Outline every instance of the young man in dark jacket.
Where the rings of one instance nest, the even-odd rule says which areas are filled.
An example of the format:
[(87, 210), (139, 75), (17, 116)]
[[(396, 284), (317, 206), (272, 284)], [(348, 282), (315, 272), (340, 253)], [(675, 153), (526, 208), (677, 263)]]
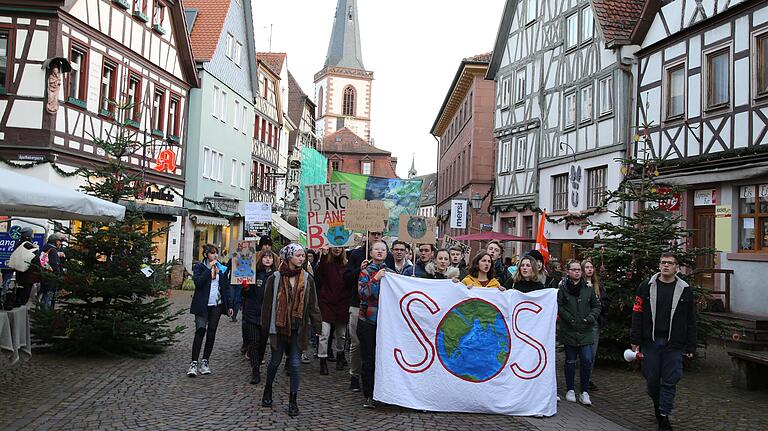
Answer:
[(41, 251), (41, 259), (46, 256), (49, 269), (54, 276), (43, 277), (38, 295), (42, 310), (54, 309), (55, 305), (56, 295), (58, 288), (58, 281), (54, 278), (63, 272), (62, 260), (66, 256), (61, 250), (63, 243), (66, 239), (66, 236), (60, 233), (54, 233), (49, 236), (47, 243), (43, 247)]
[(414, 273), (415, 277), (422, 278), (426, 273), (426, 265), (434, 259), (434, 255), (436, 251), (436, 247), (432, 244), (418, 244), (419, 257), (414, 264)]
[[(347, 264), (343, 277), (345, 285), (350, 293), (349, 322), (350, 346), (350, 389), (354, 391), (360, 391), (361, 358), (359, 348), (360, 344), (357, 334), (357, 325), (359, 313), (359, 302), (358, 281), (361, 271), (368, 266), (371, 260), (370, 255), (370, 247), (382, 238), (382, 232), (368, 232), (368, 240), (366, 244), (369, 249), (367, 253), (365, 246), (356, 249), (349, 252)], [(384, 262), (387, 268), (394, 269), (395, 265), (393, 254), (388, 251), (387, 256)]]
[(641, 284), (637, 290), (633, 309), (630, 339), (633, 351), (643, 352), (642, 370), (647, 383), (648, 392), (653, 401), (659, 429), (672, 430), (668, 415), (673, 411), (676, 386), (683, 374), (683, 355), (692, 359), (697, 347), (696, 320), (693, 292), (689, 285), (678, 277), (678, 259), (674, 253), (663, 253), (660, 259), (659, 272)]

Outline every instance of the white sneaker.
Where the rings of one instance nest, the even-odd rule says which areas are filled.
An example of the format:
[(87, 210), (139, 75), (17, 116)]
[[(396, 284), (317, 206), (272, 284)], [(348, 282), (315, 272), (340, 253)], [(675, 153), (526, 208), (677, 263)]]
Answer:
[(203, 359), (201, 362), (200, 369), (200, 374), (204, 375), (211, 374), (211, 371), (209, 367), (209, 363), (207, 359)]
[(583, 405), (590, 406), (592, 405), (589, 394), (587, 392), (583, 392), (580, 397), (580, 401)]
[(573, 390), (568, 390), (565, 397), (567, 401), (576, 403), (576, 398), (575, 391)]
[(311, 359), (309, 355), (303, 352), (302, 351), (301, 358), (301, 362), (304, 364), (309, 364), (311, 361)]
[(187, 374), (190, 377), (196, 377), (198, 373), (198, 365), (197, 361), (192, 361), (190, 364)]

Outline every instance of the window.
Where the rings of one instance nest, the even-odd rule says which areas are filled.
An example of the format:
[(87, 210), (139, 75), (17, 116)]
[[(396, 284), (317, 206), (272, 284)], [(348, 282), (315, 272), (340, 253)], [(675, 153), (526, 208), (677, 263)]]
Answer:
[(538, 15), (537, 6), (537, 0), (527, 0), (526, 3), (526, 23), (529, 23), (535, 20)]
[(269, 82), (267, 77), (264, 78), (264, 82), (263, 89), (264, 87), (263, 93), (263, 97), (266, 99), (268, 96)]
[(238, 100), (234, 100), (233, 121), (233, 126), (235, 130), (240, 130), (242, 126), (241, 121), (242, 121), (242, 117), (240, 108), (240, 104)]
[(221, 91), (221, 98), (220, 98), (218, 118), (223, 122), (227, 121), (226, 120), (227, 104), (227, 94), (225, 91)]
[(348, 85), (343, 91), (343, 115), (348, 116), (356, 116), (356, 93), (354, 87)]
[(180, 123), (180, 97), (172, 93), (169, 104), (167, 127), (170, 135), (176, 137), (180, 137), (180, 129), (179, 131)]
[(749, 185), (740, 187), (739, 204), (739, 251), (756, 252), (768, 252), (768, 184), (761, 184), (757, 185)]
[(593, 104), (593, 88), (591, 85), (581, 89), (581, 100), (580, 121), (583, 122), (590, 121), (592, 118)]
[(242, 127), (241, 128), (242, 133), (244, 134), (246, 133), (246, 129), (248, 128), (246, 123), (248, 116), (248, 107), (243, 105), (242, 109), (240, 122)]
[(564, 174), (560, 175), (552, 176), (553, 182), (553, 211), (566, 211), (568, 199), (567, 200), (568, 190), (568, 174)]
[(501, 104), (502, 108), (509, 106), (511, 99), (511, 92), (510, 77), (503, 77), (501, 87)]
[(268, 125), (266, 119), (262, 119), (261, 134), (261, 141), (262, 143), (266, 143), (266, 141), (265, 139)]
[(236, 178), (237, 180), (237, 175), (238, 161), (232, 157), (231, 162), (231, 186), (235, 186), (237, 185)]
[(203, 167), (202, 174), (203, 178), (210, 178), (211, 174), (212, 162), (212, 152), (210, 148), (204, 147), (203, 163)]
[(234, 36), (230, 33), (227, 33), (226, 38), (226, 49), (225, 53), (227, 58), (232, 59), (233, 59), (234, 40)]
[(233, 60), (238, 67), (242, 66), (241, 65), (241, 57), (243, 45), (239, 42), (235, 43), (234, 56)]
[(69, 76), (67, 82), (67, 95), (70, 100), (75, 99), (84, 103), (86, 99), (88, 66), (87, 57), (87, 50), (79, 44), (73, 43), (70, 50), (70, 62), (72, 70), (69, 72)]
[(606, 185), (607, 166), (604, 166), (587, 170), (587, 204), (588, 208), (596, 208), (602, 203), (604, 196), (607, 190)]
[(13, 49), (12, 36), (12, 30), (8, 29), (0, 29), (0, 93), (7, 92), (11, 82), (10, 78), (12, 70)]
[(317, 109), (317, 113), (319, 119), (321, 117), (325, 114), (323, 112), (324, 106), (324, 91), (322, 87), (319, 90)]
[(515, 169), (524, 169), (526, 165), (527, 145), (527, 137), (519, 137), (516, 142), (516, 150)]
[(146, 12), (147, 4), (148, 0), (134, 0), (134, 12), (140, 12), (145, 14)]
[(590, 6), (582, 9), (581, 14), (582, 27), (581, 30), (581, 42), (585, 42), (591, 40), (594, 34), (594, 21), (593, 12)]
[(515, 102), (520, 102), (524, 101), (526, 94), (526, 69), (524, 68), (517, 71), (515, 77)]
[(570, 49), (576, 47), (578, 44), (578, 14), (574, 13), (566, 18), (566, 49)]
[(153, 13), (153, 18), (152, 22), (154, 26), (162, 27), (164, 19), (165, 7), (159, 0), (155, 0), (155, 3)]
[(255, 115), (254, 127), (254, 131), (253, 138), (257, 140), (258, 140), (260, 134), (260, 130), (261, 120), (259, 115)]
[(730, 50), (727, 48), (705, 55), (707, 59), (706, 68), (707, 109), (720, 107), (729, 103), (730, 99)]
[(246, 178), (246, 163), (241, 161), (240, 166), (240, 188), (245, 190), (246, 186), (245, 180)]
[(128, 99), (132, 115), (130, 119), (137, 124), (131, 124), (137, 127), (141, 117), (142, 102), (141, 97), (141, 83), (142, 79), (140, 75), (132, 71), (129, 72), (128, 91)]
[(220, 87), (214, 86), (213, 103), (213, 107), (212, 116), (214, 117), (218, 117), (218, 110), (220, 101), (221, 93)]
[(110, 116), (114, 116), (115, 108), (114, 102), (116, 97), (117, 77), (117, 68), (116, 64), (105, 59), (102, 66), (102, 71), (100, 91), (100, 114)]
[(332, 160), (331, 163), (331, 167), (332, 171), (339, 171), (340, 169), (340, 161), (338, 160)]
[(371, 175), (371, 162), (365, 161), (362, 162), (362, 166), (361, 173), (364, 175)]
[(575, 91), (571, 91), (570, 93), (566, 93), (564, 97), (564, 125), (566, 128), (574, 125), (576, 120), (576, 95)]
[(511, 144), (511, 141), (502, 141), (500, 147), (500, 153), (498, 158), (499, 162), (498, 171), (500, 173), (508, 172), (510, 169)]
[(613, 80), (611, 76), (609, 76), (599, 81), (599, 114), (602, 115), (612, 112), (613, 104)]
[(757, 84), (756, 89), (758, 97), (759, 96), (768, 94), (768, 33), (765, 33), (757, 37), (756, 42), (756, 47), (757, 57), (756, 66)]
[(156, 85), (155, 89), (152, 106), (152, 129), (158, 131), (162, 132), (163, 130), (164, 111), (165, 101), (165, 89)]
[(685, 64), (680, 64), (668, 69), (666, 75), (667, 80), (665, 90), (667, 95), (666, 99), (666, 118), (668, 119), (683, 116), (685, 111)]
[(211, 179), (215, 180), (219, 182), (223, 182), (223, 165), (224, 155), (216, 151), (212, 150), (212, 158), (213, 158), (211, 174)]

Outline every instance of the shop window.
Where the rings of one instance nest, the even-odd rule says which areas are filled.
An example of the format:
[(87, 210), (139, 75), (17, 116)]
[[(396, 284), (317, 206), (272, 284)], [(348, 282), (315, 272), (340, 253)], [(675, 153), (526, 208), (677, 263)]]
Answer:
[(768, 184), (761, 184), (757, 185), (749, 185), (740, 187), (739, 202), (739, 251), (750, 252), (768, 252)]

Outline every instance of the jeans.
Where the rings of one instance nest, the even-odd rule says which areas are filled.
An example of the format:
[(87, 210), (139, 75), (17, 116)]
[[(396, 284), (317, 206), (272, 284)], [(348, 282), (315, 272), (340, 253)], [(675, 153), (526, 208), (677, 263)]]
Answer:
[(360, 376), (361, 370), (361, 363), (360, 342), (357, 331), (359, 314), (359, 307), (350, 307), (349, 310), (350, 314), (349, 325), (349, 332), (351, 341), (350, 344), (350, 375), (355, 376)]
[(578, 346), (571, 346), (565, 345), (565, 355), (566, 357), (564, 367), (565, 372), (566, 386), (568, 391), (575, 389), (575, 379), (577, 356), (580, 361), (580, 392), (588, 392), (592, 366), (592, 345)]
[(56, 290), (47, 290), (40, 293), (39, 302), (40, 300), (40, 306), (42, 310), (50, 310), (54, 309), (55, 305), (56, 297)]
[[(331, 332), (331, 328), (332, 324), (328, 322), (322, 322), (322, 331), (319, 340), (318, 358), (328, 358), (328, 343)], [(345, 325), (336, 324), (333, 330), (333, 350), (336, 355), (344, 352), (345, 337), (346, 329)]]
[(203, 340), (205, 337), (205, 347), (203, 353), (203, 359), (208, 360), (212, 351), (219, 322), (223, 309), (223, 305), (217, 306), (208, 306), (206, 315), (195, 315), (195, 325), (196, 329), (193, 344), (192, 357), (192, 361), (198, 361)]
[(683, 351), (669, 348), (667, 338), (657, 338), (655, 342), (641, 345), (641, 350), (643, 354), (642, 371), (647, 383), (648, 394), (659, 409), (660, 413), (666, 415), (670, 414), (673, 410), (676, 391), (676, 385), (683, 376)]
[(359, 320), (357, 326), (357, 331), (360, 344), (361, 368), (362, 392), (366, 398), (372, 398), (374, 393), (375, 377), (376, 334), (376, 325), (363, 320)]
[(278, 337), (278, 341), (276, 347), (271, 350), (272, 354), (267, 371), (267, 384), (272, 385), (276, 376), (279, 367), (282, 361), (283, 355), (287, 354), (291, 372), (290, 379), (290, 393), (297, 393), (299, 388), (300, 378), (301, 353), (298, 340), (298, 330), (294, 330), (289, 339), (282, 337)]

